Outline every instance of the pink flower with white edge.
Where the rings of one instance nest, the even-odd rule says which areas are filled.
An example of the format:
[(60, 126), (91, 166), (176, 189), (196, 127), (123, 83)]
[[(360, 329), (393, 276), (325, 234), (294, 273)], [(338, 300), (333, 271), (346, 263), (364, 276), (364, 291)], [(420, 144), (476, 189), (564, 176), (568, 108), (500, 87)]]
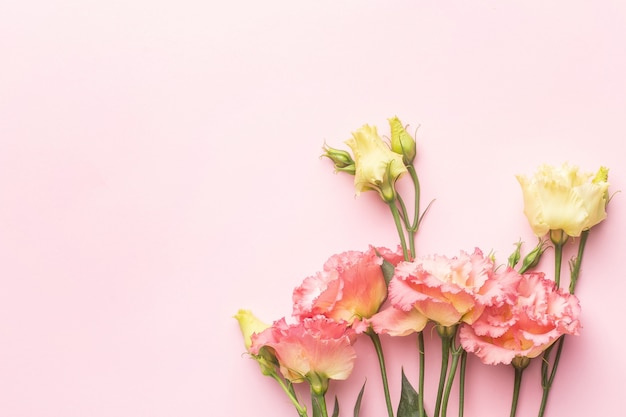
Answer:
[[(322, 315), (337, 320), (343, 320), (363, 331), (364, 326), (359, 326), (359, 322), (374, 315), (380, 308), (387, 296), (387, 286), (381, 266), (384, 258), (378, 256), (376, 248), (370, 247), (367, 252), (349, 251), (334, 255), (325, 263), (322, 271), (313, 276), (306, 278), (301, 285), (293, 291), (293, 315), (300, 318)], [(392, 260), (391, 251), (386, 249), (382, 251)]]
[(253, 335), (250, 352), (257, 355), (262, 347), (271, 348), (279, 363), (281, 372), (285, 378), (294, 383), (308, 381), (315, 392), (322, 394), (327, 391), (329, 379), (344, 380), (351, 374), (356, 357), (356, 353), (352, 345), (355, 340), (354, 331), (348, 327), (346, 322), (333, 320), (323, 316), (315, 316), (289, 325), (284, 318), (278, 321), (274, 322), (272, 326), (261, 333)]
[(474, 353), (486, 364), (509, 364), (516, 357), (534, 358), (539, 355), (562, 335), (579, 335), (580, 323), (578, 317), (580, 313), (579, 300), (572, 294), (554, 288), (554, 282), (546, 278), (543, 273), (527, 273), (521, 276), (517, 287), (518, 295), (514, 301), (497, 307), (487, 307), (480, 318), (471, 325), (465, 325), (459, 331), (461, 344), (466, 351)]
[(463, 322), (471, 324), (480, 316), (487, 305), (498, 305), (514, 297), (514, 285), (517, 277), (508, 271), (502, 274), (496, 274), (493, 260), (485, 256), (477, 247), (471, 255), (462, 251), (459, 256), (451, 258), (437, 255), (418, 258), (412, 262), (402, 262), (397, 266), (389, 287), (389, 298), (393, 306), (404, 311), (415, 309), (432, 321), (442, 326), (450, 326)]

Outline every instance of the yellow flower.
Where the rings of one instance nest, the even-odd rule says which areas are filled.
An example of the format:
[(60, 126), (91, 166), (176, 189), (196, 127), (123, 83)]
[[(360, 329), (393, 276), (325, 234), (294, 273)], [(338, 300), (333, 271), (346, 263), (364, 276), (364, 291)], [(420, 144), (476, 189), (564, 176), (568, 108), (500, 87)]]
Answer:
[(586, 230), (599, 223), (606, 218), (606, 205), (608, 201), (608, 170), (602, 166), (597, 174), (580, 172), (578, 167), (565, 163), (559, 167), (542, 165), (531, 179), (518, 174), (517, 178), (522, 188), (524, 200), (524, 212), (536, 236), (543, 236), (551, 230), (562, 230), (565, 234), (575, 237), (580, 235), (582, 231)]
[(389, 202), (395, 200), (395, 182), (403, 173), (408, 172), (403, 162), (403, 156), (392, 151), (387, 143), (382, 140), (378, 134), (376, 127), (365, 125), (352, 134), (354, 136), (345, 143), (353, 150), (356, 168), (355, 177), (355, 187), (357, 195), (362, 191), (373, 190), (377, 190), (385, 202)]

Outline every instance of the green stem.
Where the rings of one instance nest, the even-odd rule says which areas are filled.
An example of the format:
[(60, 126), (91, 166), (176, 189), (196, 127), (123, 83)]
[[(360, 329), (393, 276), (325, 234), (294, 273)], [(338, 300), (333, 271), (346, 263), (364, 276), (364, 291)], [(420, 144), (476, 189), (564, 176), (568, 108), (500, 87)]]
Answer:
[(301, 405), (296, 396), (296, 394), (292, 384), (286, 384), (284, 380), (275, 373), (270, 375), (274, 380), (276, 380), (283, 390), (287, 395), (292, 403), (295, 407), (300, 417), (308, 417), (308, 415), (305, 407)]
[(419, 228), (420, 222), (420, 185), (418, 176), (413, 165), (411, 163), (406, 167), (411, 177), (412, 181), (414, 185), (414, 217), (413, 221), (411, 225), (407, 225), (407, 231), (410, 237), (410, 247), (411, 255), (414, 259), (416, 257), (415, 236)]
[(320, 393), (317, 393), (313, 391), (311, 391), (312, 401), (314, 401), (315, 402), (320, 413), (320, 417), (328, 417), (327, 405), (326, 404), (325, 395)]
[(554, 279), (556, 289), (560, 288), (560, 281), (562, 262), (562, 256), (564, 243), (567, 241), (568, 236), (561, 230), (550, 230), (550, 238), (554, 245), (555, 249), (555, 275)]
[[(450, 347), (452, 338), (446, 335), (439, 333), (441, 338), (442, 344), (442, 356), (441, 367), (438, 390), (437, 395), (434, 414), (434, 417), (439, 417), (443, 395), (448, 369), (448, 365), (450, 353)], [(444, 326), (438, 326), (438, 333), (440, 328)]]
[[(402, 198), (398, 193), (397, 200), (400, 206), (400, 218), (404, 224), (409, 242), (408, 251), (409, 249), (409, 255), (413, 258), (415, 257), (414, 253), (415, 249), (414, 237), (415, 233), (412, 228), (412, 227), (408, 222), (408, 212), (406, 206)], [(406, 258), (404, 259), (409, 261), (412, 259)]]
[(465, 380), (466, 369), (467, 357), (467, 351), (463, 350), (461, 354), (460, 370), (459, 381), (459, 417), (463, 417), (464, 413), (464, 402)]
[(542, 399), (538, 416), (541, 417), (544, 415), (550, 390), (556, 374), (562, 351), (565, 337), (563, 334), (556, 343), (557, 345), (557, 349), (551, 371), (548, 378), (548, 373), (549, 355), (554, 345), (552, 345), (544, 352), (542, 368), (542, 384), (543, 392)]
[(387, 376), (386, 368), (382, 346), (379, 335), (371, 331), (368, 331), (367, 334), (371, 339), (377, 354), (378, 359), (380, 368), (382, 381), (383, 385), (387, 409), (389, 417), (394, 417), (393, 408), (391, 401)]
[(450, 395), (460, 356), (463, 349), (460, 347), (454, 348), (453, 346), (452, 351), (452, 360), (449, 373), (447, 379), (445, 390), (441, 407), (441, 417), (447, 417), (447, 408)]
[(420, 185), (418, 177), (414, 167), (411, 163), (407, 168), (414, 185), (414, 195), (415, 199), (414, 206), (414, 219), (410, 227), (409, 225), (409, 230), (416, 234), (419, 227), (420, 198)]
[(510, 417), (515, 417), (517, 409), (517, 407), (523, 372), (525, 368), (514, 367), (515, 374), (514, 377), (514, 383), (512, 403), (511, 408)]
[(409, 260), (409, 251), (407, 247), (406, 238), (404, 234), (404, 230), (402, 226), (402, 222), (400, 214), (396, 205), (394, 201), (387, 203), (391, 211), (397, 231), (399, 236), (404, 258), (405, 260)]
[(419, 417), (426, 417), (425, 409), (424, 405), (425, 367), (425, 346), (423, 332), (419, 332), (418, 335), (419, 364), (420, 365), (419, 372), (419, 394), (418, 399)]
[(580, 272), (584, 250), (587, 240), (589, 233), (589, 228), (581, 233), (578, 249), (577, 257), (576, 258), (571, 271), (571, 279), (570, 281), (569, 292), (574, 295), (576, 285)]

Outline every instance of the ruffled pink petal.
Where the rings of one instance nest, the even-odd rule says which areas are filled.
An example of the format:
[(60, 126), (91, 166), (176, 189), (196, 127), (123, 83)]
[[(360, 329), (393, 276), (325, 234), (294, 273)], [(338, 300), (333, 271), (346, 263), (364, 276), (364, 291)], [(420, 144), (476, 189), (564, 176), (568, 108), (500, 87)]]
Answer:
[(426, 316), (423, 315), (413, 308), (408, 312), (389, 306), (372, 317), (369, 321), (371, 326), (377, 334), (387, 334), (391, 336), (405, 336), (413, 333), (422, 331), (426, 325), (428, 320)]
[(515, 350), (502, 347), (492, 342), (490, 338), (480, 337), (475, 334), (469, 325), (463, 325), (459, 330), (459, 339), (463, 348), (468, 352), (473, 353), (484, 363), (489, 365), (504, 364), (510, 364), (513, 359), (517, 356), (519, 356), (519, 352)]

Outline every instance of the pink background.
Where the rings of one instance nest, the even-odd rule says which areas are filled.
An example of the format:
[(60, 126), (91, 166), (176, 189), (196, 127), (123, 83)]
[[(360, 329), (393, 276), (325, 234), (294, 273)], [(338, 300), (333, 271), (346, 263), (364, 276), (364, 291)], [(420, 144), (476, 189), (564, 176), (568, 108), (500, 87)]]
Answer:
[[(0, 6), (0, 417), (296, 416), (280, 390), (246, 356), (233, 313), (247, 307), (268, 322), (291, 312), (291, 290), (335, 253), (375, 245), (395, 246), (398, 240), (386, 209), (371, 192), (355, 199), (350, 177), (334, 174), (328, 161), (319, 158), (324, 141), (338, 148), (361, 124), (370, 123), (387, 132), (386, 119), (396, 114), (418, 132), (418, 169), (422, 183), (424, 204), (436, 198), (418, 240), (419, 252), (451, 255), (477, 246), (505, 261), (517, 239), (535, 243), (522, 212), (521, 193), (514, 174), (531, 174), (539, 164), (569, 161), (589, 172), (608, 165), (612, 192), (626, 188), (624, 145), (626, 134), (626, 5), (620, 1), (459, 1), (437, 2), (313, 1), (18, 1), (4, 0)], [(618, 265), (626, 250), (624, 196), (618, 192), (609, 207), (609, 218), (592, 232), (577, 292), (583, 303), (583, 335), (568, 340), (548, 409), (549, 416), (617, 416), (623, 404), (624, 359), (621, 351), (626, 275)], [(513, 373), (509, 367), (489, 367), (469, 358), (466, 417), (508, 416)], [(362, 417), (379, 417), (386, 413), (371, 345), (365, 339), (357, 343), (359, 361), (350, 381), (331, 385), (348, 416), (362, 382), (368, 378)], [(396, 340), (384, 339), (395, 405), (401, 365), (413, 383), (418, 379), (414, 336)], [(518, 416), (535, 416), (539, 402), (538, 361), (526, 372)], [(434, 334), (427, 334), (427, 405), (434, 404), (439, 344)]]

